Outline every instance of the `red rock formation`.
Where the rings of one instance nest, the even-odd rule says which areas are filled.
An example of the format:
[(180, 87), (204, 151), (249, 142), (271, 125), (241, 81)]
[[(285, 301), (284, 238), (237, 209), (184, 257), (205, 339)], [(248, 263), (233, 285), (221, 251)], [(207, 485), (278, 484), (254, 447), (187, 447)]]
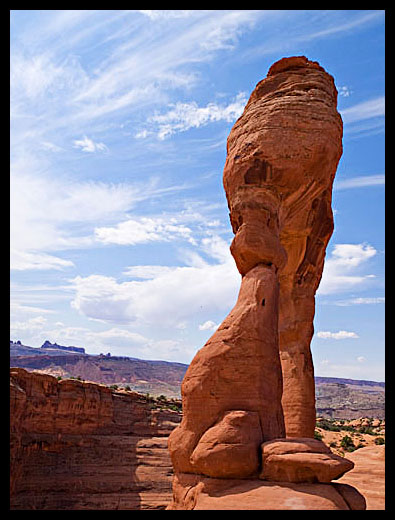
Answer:
[[(235, 307), (190, 364), (182, 383), (183, 417), (181, 424), (170, 434), (169, 447), (175, 473), (171, 509), (215, 509), (218, 504), (229, 508), (229, 498), (213, 503), (211, 495), (221, 496), (223, 490), (228, 498), (230, 489), (239, 479), (248, 477), (259, 497), (259, 509), (347, 509), (351, 507), (345, 496), (353, 496), (351, 508), (364, 509), (364, 500), (355, 489), (330, 487), (322, 488), (317, 482), (329, 483), (353, 467), (352, 463), (333, 454), (323, 444), (313, 440), (315, 421), (315, 389), (310, 344), (313, 331), (314, 297), (321, 277), (326, 247), (332, 232), (331, 189), (342, 148), (342, 122), (336, 108), (337, 94), (333, 79), (318, 63), (308, 61), (304, 56), (282, 59), (271, 67), (266, 78), (256, 86), (242, 114), (229, 133), (223, 178), (234, 236), (230, 249), (242, 278), (239, 296)], [(300, 483), (314, 483), (319, 500), (295, 502), (289, 487), (282, 488), (279, 507), (272, 507), (273, 486), (266, 481), (279, 481), (293, 483), (292, 491)], [(242, 484), (238, 492), (242, 494), (247, 490)], [(255, 484), (258, 476), (266, 483)], [(262, 460), (258, 453), (262, 443)], [(285, 507), (287, 498), (292, 502)]]
[(283, 377), (283, 390), (282, 401), (287, 436), (313, 437), (315, 421), (314, 375), (310, 347), (313, 332), (314, 296), (321, 278), (326, 247), (333, 230), (331, 203), (332, 184), (342, 151), (342, 120), (336, 108), (337, 94), (333, 78), (316, 63), (301, 57), (281, 59), (271, 67), (266, 78), (258, 83), (249, 100), (242, 115), (235, 124), (228, 138), (226, 163), (224, 170), (224, 185), (230, 211), (230, 217), (235, 237), (231, 246), (231, 251), (242, 276), (258, 262), (277, 266), (280, 286), (279, 321), (279, 343)]
[(345, 484), (297, 483), (269, 482), (256, 479), (219, 479), (184, 473), (175, 475), (173, 486), (173, 501), (167, 509), (172, 510), (351, 510), (365, 510), (365, 501), (361, 494), (352, 487)]
[(347, 484), (354, 487), (366, 498), (366, 510), (385, 510), (385, 445), (377, 446), (366, 446), (346, 455), (355, 464), (354, 469), (349, 472), (339, 480), (340, 484)]
[[(244, 452), (240, 452), (240, 443), (235, 443), (235, 438), (250, 438), (250, 449), (257, 454), (262, 441), (284, 436), (284, 426), (281, 405), (281, 370), (278, 352), (277, 330), (278, 286), (274, 269), (260, 264), (249, 271), (243, 278), (239, 295), (236, 305), (217, 331), (197, 354), (189, 366), (182, 384), (183, 404), (183, 418), (180, 426), (173, 431), (169, 439), (169, 447), (174, 469), (178, 472), (199, 472), (203, 466), (197, 462), (196, 454), (203, 451), (200, 441), (205, 444), (210, 430), (214, 428), (220, 433), (221, 445), (226, 446), (227, 453), (240, 463), (239, 471), (245, 477)], [(217, 458), (205, 459), (205, 474), (212, 476), (223, 476), (223, 469)], [(226, 426), (223, 416), (228, 411), (239, 411), (238, 420), (231, 429)], [(259, 472), (258, 457), (250, 457), (256, 461), (255, 467), (249, 466), (250, 474)], [(253, 424), (254, 434), (250, 433)], [(196, 456), (191, 460), (192, 452)], [(232, 471), (237, 473), (235, 466)]]
[(52, 376), (33, 373), (20, 368), (11, 368), (10, 405), (11, 448), (10, 459), (11, 509), (164, 509), (171, 497), (172, 468), (167, 448), (167, 437), (180, 420), (180, 414), (169, 410), (151, 409), (140, 394), (129, 392), (116, 392), (102, 385), (74, 380), (57, 380)]
[(282, 482), (312, 482), (329, 483), (333, 480), (339, 478), (354, 467), (354, 464), (346, 458), (335, 455), (331, 451), (324, 443), (318, 440), (307, 438), (287, 438), (267, 442), (262, 444), (262, 470), (260, 476), (263, 480)]

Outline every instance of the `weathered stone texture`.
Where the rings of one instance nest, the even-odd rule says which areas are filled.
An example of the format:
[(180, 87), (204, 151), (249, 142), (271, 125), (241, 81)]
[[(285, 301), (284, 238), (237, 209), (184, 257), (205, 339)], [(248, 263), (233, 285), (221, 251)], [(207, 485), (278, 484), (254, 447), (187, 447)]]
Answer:
[[(180, 426), (173, 431), (169, 439), (169, 447), (175, 471), (188, 472), (197, 472), (190, 459), (202, 435), (218, 421), (226, 411), (237, 410), (256, 413), (260, 434), (255, 436), (255, 449), (258, 454), (261, 441), (284, 436), (284, 425), (281, 407), (281, 367), (278, 353), (277, 330), (277, 322), (278, 284), (274, 269), (263, 265), (258, 265), (247, 273), (243, 278), (238, 299), (235, 307), (207, 343), (197, 354), (190, 364), (182, 384), (183, 406), (183, 418)], [(213, 466), (209, 471), (211, 476), (222, 476), (222, 469), (211, 459)], [(242, 437), (244, 430), (249, 429), (249, 425), (240, 421), (235, 427)], [(222, 431), (222, 443), (231, 442), (226, 440), (225, 431)]]
[(10, 455), (10, 509), (60, 510), (65, 509), (164, 509), (171, 498), (172, 469), (167, 447), (167, 437), (180, 420), (180, 414), (169, 410), (151, 410), (138, 394), (114, 391), (102, 385), (72, 380), (57, 381), (53, 376), (28, 372), (20, 368), (11, 368), (10, 405), (11, 448)]
[(333, 78), (316, 63), (301, 57), (281, 59), (271, 67), (266, 78), (258, 83), (249, 100), (242, 115), (234, 125), (228, 138), (226, 162), (223, 175), (232, 226), (235, 236), (230, 248), (240, 273), (244, 274), (259, 262), (272, 263), (278, 268), (279, 291), (279, 345), (283, 378), (282, 402), (287, 436), (313, 437), (315, 420), (314, 375), (310, 347), (315, 306), (314, 297), (322, 275), (326, 247), (333, 231), (333, 219), (331, 207), (332, 186), (338, 162), (342, 153), (342, 121), (337, 109), (337, 93)]
[[(331, 453), (327, 447), (313, 439), (316, 415), (314, 375), (310, 344), (313, 333), (314, 299), (322, 274), (326, 247), (333, 230), (331, 203), (332, 184), (342, 151), (342, 122), (336, 107), (337, 93), (333, 79), (323, 68), (303, 57), (281, 59), (271, 67), (266, 78), (257, 84), (241, 116), (234, 125), (228, 138), (223, 179), (234, 237), (230, 249), (242, 278), (240, 291), (235, 307), (190, 364), (182, 383), (183, 417), (181, 424), (170, 435), (169, 448), (175, 472), (171, 509), (239, 509), (253, 509), (252, 504), (258, 509), (350, 509), (344, 495), (333, 486), (324, 486), (354, 467), (351, 462)], [(316, 486), (298, 498), (298, 485)], [(353, 500), (353, 507), (364, 509), (363, 498)], [(233, 500), (228, 497), (236, 486), (240, 496)], [(280, 487), (270, 486), (268, 481), (282, 483)], [(273, 507), (273, 497), (277, 494), (277, 506)], [(245, 478), (248, 482), (240, 485), (239, 478)], [(360, 494), (347, 488), (348, 494)], [(256, 476), (263, 481), (257, 484)]]

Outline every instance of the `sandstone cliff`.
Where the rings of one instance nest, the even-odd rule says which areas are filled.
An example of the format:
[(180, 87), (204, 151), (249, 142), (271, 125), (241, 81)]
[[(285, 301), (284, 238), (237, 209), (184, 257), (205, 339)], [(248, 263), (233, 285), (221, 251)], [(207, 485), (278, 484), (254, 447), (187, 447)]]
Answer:
[(170, 410), (152, 409), (142, 395), (133, 392), (115, 391), (102, 385), (72, 380), (57, 381), (56, 377), (29, 372), (20, 368), (10, 368), (10, 459), (11, 509), (65, 510), (100, 509), (164, 509), (171, 497), (172, 468), (167, 449), (167, 437), (180, 420), (180, 413)]

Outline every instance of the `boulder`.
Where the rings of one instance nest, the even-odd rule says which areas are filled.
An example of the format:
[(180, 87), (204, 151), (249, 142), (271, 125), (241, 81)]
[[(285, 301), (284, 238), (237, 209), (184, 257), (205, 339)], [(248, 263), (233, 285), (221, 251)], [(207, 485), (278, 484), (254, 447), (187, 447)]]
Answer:
[(191, 462), (196, 472), (212, 477), (230, 478), (235, 477), (246, 477), (258, 471), (260, 462), (259, 457), (259, 447), (262, 440), (262, 434), (258, 412), (238, 411), (234, 410), (224, 413), (217, 423), (206, 431), (200, 439), (191, 456)]
[(316, 482), (327, 483), (339, 478), (345, 473), (353, 468), (354, 464), (347, 459), (333, 454), (329, 448), (321, 441), (307, 438), (293, 438), (289, 439), (277, 439), (262, 444), (262, 470), (260, 476), (263, 480), (287, 482), (308, 482), (312, 483)]

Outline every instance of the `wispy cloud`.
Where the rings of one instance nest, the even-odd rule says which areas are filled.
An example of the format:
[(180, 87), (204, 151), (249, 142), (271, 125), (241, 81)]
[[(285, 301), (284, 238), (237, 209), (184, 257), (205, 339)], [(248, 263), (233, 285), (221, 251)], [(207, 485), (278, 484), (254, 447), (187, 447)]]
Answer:
[[(238, 58), (244, 60), (256, 59), (264, 55), (276, 55), (286, 52), (304, 52), (306, 43), (325, 38), (334, 38), (353, 33), (367, 26), (383, 22), (385, 10), (362, 11), (328, 10), (270, 10), (261, 20), (261, 30), (265, 32), (265, 38), (255, 46), (251, 46), (246, 52), (240, 54)], [(287, 38), (282, 37), (286, 30)]]
[(364, 120), (376, 117), (380, 117), (385, 115), (385, 96), (380, 96), (370, 100), (364, 101), (345, 109), (341, 110), (340, 112), (344, 123), (353, 123)]
[(210, 103), (204, 107), (199, 107), (196, 102), (182, 103), (181, 102), (171, 105), (171, 109), (164, 114), (157, 114), (149, 117), (148, 122), (152, 125), (150, 130), (145, 129), (137, 133), (134, 137), (143, 138), (155, 132), (159, 139), (164, 139), (175, 133), (187, 131), (192, 128), (198, 128), (207, 124), (220, 121), (231, 122), (235, 121), (242, 113), (247, 102), (247, 98), (245, 93), (239, 93), (234, 100), (227, 105), (219, 105), (216, 103)]
[[(335, 14), (340, 15), (338, 18), (337, 23), (329, 22), (329, 26), (314, 32), (310, 32), (307, 34), (300, 37), (300, 40), (307, 41), (339, 34), (343, 34), (357, 29), (378, 19), (383, 19), (385, 12), (384, 10), (376, 10), (372, 12), (356, 13), (353, 19), (350, 16), (351, 12), (347, 12), (336, 11)], [(325, 16), (326, 12), (324, 11), (321, 13)]]
[[(110, 183), (95, 181), (76, 181), (64, 176), (53, 177), (46, 172), (46, 163), (42, 164), (28, 157), (12, 164), (10, 208), (11, 212), (11, 268), (16, 270), (33, 269), (61, 269), (73, 266), (73, 262), (53, 253), (73, 248), (97, 246), (99, 242), (95, 240), (94, 229), (104, 227), (103, 231), (98, 233), (103, 242), (115, 236), (117, 231), (105, 228), (123, 220), (128, 212), (147, 199), (153, 200), (158, 197), (169, 196), (183, 186), (162, 186), (158, 184), (158, 179), (152, 178), (140, 183)], [(188, 232), (181, 227), (176, 227), (179, 234)], [(118, 231), (118, 235), (126, 230), (121, 227)], [(169, 228), (168, 232), (177, 232)]]
[(20, 271), (29, 270), (50, 270), (54, 269), (57, 270), (67, 268), (75, 265), (72, 261), (63, 259), (57, 256), (47, 254), (34, 251), (22, 251), (11, 247), (10, 252), (10, 265), (12, 270)]
[(370, 175), (354, 177), (347, 179), (338, 180), (340, 181), (335, 180), (334, 186), (334, 190), (341, 190), (357, 188), (372, 186), (385, 185), (385, 174), (378, 174), (376, 175)]
[(106, 145), (104, 143), (100, 142), (95, 142), (91, 139), (85, 136), (83, 137), (85, 138), (78, 140), (74, 140), (73, 143), (75, 148), (79, 148), (82, 150), (80, 151), (91, 153), (99, 151), (107, 151), (108, 149)]
[(139, 10), (138, 12), (146, 16), (154, 21), (158, 20), (169, 19), (175, 19), (184, 18), (196, 15), (196, 11), (192, 10)]
[(365, 305), (373, 305), (385, 303), (385, 297), (357, 297), (353, 298), (346, 299), (333, 301), (334, 302), (321, 302), (324, 304), (330, 304), (338, 306), (342, 306)]

